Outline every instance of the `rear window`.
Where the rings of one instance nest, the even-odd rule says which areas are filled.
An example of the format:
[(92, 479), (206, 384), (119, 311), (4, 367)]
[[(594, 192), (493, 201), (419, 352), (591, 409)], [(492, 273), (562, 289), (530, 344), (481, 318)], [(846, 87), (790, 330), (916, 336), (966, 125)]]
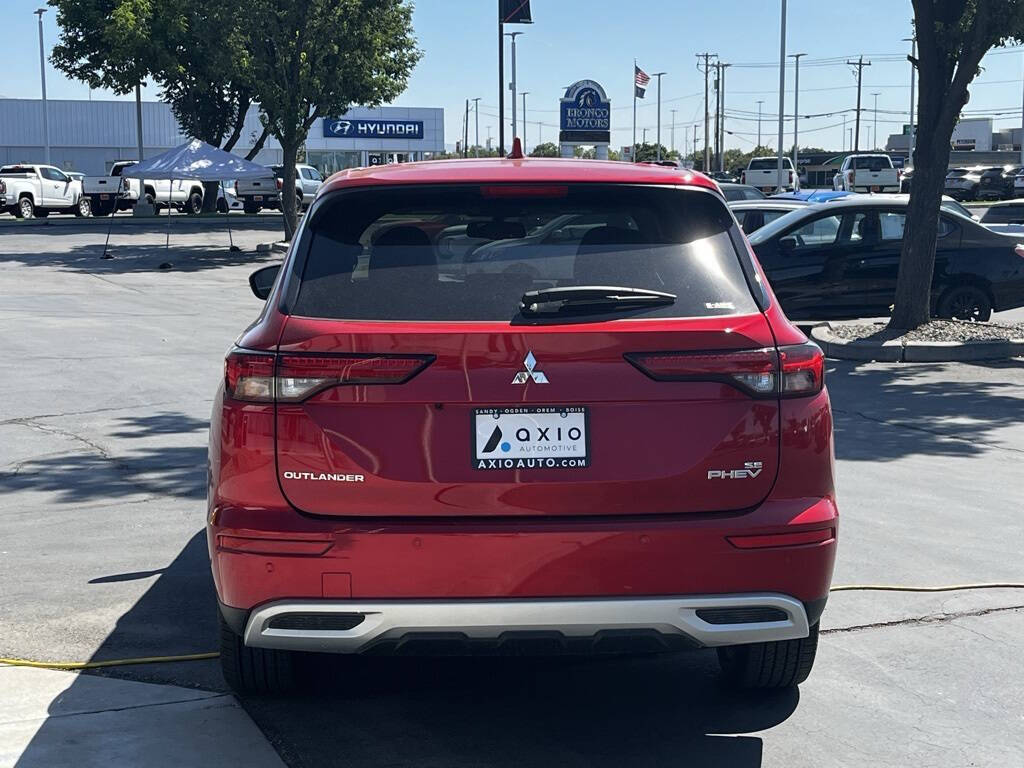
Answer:
[[(779, 167), (777, 158), (763, 158), (761, 159), (754, 159), (749, 162), (748, 170), (775, 170)], [(787, 157), (783, 157), (783, 169), (788, 170), (792, 169), (792, 161)]]
[(275, 177), (283, 177), (284, 173), (284, 166), (276, 165), (269, 168)]
[[(564, 322), (632, 317), (688, 317), (757, 312), (732, 238), (733, 217), (718, 197), (701, 191), (649, 187), (585, 185), (532, 187), (532, 196), (509, 195), (512, 186), (490, 187), (462, 185), (427, 188), (353, 191), (325, 201), (310, 223), (311, 241), (293, 314), (305, 316), (360, 320)], [(525, 291), (577, 286), (610, 286), (651, 290), (675, 294), (675, 302), (657, 306), (591, 310), (542, 318), (520, 315), (519, 304)]]
[(864, 156), (854, 158), (854, 168), (858, 170), (866, 170), (875, 172), (892, 169), (892, 163), (890, 158), (881, 156)]

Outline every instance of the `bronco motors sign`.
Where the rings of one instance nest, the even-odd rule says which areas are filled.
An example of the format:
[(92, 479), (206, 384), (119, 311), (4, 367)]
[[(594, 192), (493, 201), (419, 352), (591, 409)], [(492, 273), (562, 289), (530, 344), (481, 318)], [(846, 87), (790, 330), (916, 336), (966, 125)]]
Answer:
[(610, 139), (610, 102), (602, 86), (593, 80), (581, 80), (568, 87), (560, 103), (560, 142), (569, 142), (608, 143)]
[(384, 120), (332, 118), (324, 118), (323, 123), (323, 137), (335, 138), (370, 139), (424, 139), (424, 121)]

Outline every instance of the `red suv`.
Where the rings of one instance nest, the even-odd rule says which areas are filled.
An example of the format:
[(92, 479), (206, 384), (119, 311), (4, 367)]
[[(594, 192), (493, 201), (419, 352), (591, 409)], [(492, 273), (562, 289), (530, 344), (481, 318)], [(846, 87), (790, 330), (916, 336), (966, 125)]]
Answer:
[(208, 539), (221, 616), (221, 658), (226, 679), (237, 691), (274, 692), (291, 686), (296, 653), (611, 653), (715, 646), (724, 674), (743, 687), (780, 687), (801, 683), (811, 670), (836, 551), (837, 515), (833, 484), (832, 422), (820, 350), (786, 319), (716, 185), (701, 175), (653, 164), (511, 158), (398, 165), (346, 171), (326, 182), (298, 230), (284, 265), (259, 269), (249, 282), (267, 306), (228, 354), (210, 433)]

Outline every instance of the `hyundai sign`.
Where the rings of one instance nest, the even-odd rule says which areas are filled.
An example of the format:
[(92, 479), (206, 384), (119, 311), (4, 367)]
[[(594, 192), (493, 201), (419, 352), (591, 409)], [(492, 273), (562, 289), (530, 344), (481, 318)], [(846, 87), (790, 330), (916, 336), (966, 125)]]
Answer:
[(323, 123), (323, 136), (331, 138), (376, 139), (402, 140), (407, 139), (424, 139), (424, 122), (411, 120), (384, 120), (366, 119), (324, 118)]
[(581, 80), (568, 87), (560, 103), (560, 142), (610, 143), (610, 102), (602, 86), (593, 80)]

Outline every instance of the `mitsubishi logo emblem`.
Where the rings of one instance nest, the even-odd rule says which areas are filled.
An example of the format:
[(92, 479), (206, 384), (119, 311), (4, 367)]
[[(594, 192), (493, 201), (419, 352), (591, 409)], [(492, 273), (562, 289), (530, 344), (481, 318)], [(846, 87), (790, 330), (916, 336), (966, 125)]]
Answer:
[(523, 361), (526, 370), (518, 372), (512, 381), (513, 384), (525, 384), (531, 379), (537, 384), (545, 384), (549, 383), (547, 377), (542, 371), (536, 370), (537, 361), (532, 352), (530, 350)]

